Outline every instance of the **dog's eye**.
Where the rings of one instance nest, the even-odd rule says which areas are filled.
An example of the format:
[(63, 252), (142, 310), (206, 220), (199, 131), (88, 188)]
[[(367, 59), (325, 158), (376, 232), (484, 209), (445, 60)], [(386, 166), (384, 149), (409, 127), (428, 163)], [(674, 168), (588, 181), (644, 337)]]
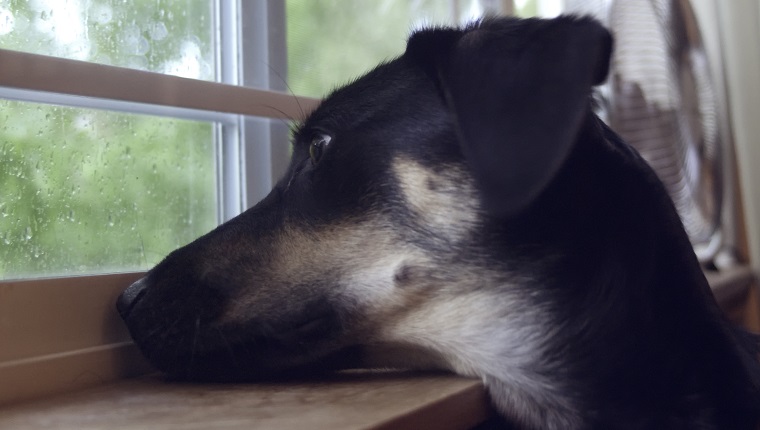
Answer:
[(312, 139), (309, 150), (311, 161), (314, 166), (319, 162), (322, 157), (327, 146), (331, 140), (331, 138), (329, 135), (321, 134)]

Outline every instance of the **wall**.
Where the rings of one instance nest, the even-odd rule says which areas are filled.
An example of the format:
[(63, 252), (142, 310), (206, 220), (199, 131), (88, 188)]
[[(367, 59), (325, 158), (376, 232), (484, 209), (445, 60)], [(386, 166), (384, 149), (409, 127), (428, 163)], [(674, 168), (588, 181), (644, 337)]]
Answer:
[[(702, 30), (707, 51), (716, 68), (716, 78), (725, 83), (727, 108), (739, 171), (738, 177), (744, 209), (744, 215), (750, 259), (755, 272), (760, 271), (760, 2), (756, 0), (691, 0)], [(722, 62), (724, 66), (722, 71), (718, 66)]]

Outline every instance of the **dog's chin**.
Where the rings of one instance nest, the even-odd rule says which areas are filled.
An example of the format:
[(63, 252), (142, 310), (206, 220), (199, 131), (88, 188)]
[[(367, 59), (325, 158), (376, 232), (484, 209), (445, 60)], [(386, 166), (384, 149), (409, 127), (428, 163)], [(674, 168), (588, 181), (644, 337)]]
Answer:
[(255, 382), (278, 381), (294, 379), (316, 378), (340, 370), (359, 367), (360, 363), (360, 355), (358, 347), (349, 347), (321, 355), (309, 357), (274, 354), (267, 356), (240, 353), (247, 348), (240, 346), (227, 350), (220, 350), (179, 358), (171, 363), (153, 363), (170, 381), (228, 383), (235, 382)]
[(173, 318), (178, 312), (158, 312), (154, 306), (144, 300), (136, 304), (124, 317), (131, 335), (143, 354), (153, 366), (173, 380), (230, 382), (267, 380), (322, 373), (351, 366), (358, 361), (356, 348), (352, 348), (341, 318), (333, 308), (318, 307), (304, 314), (281, 315), (276, 319), (251, 318), (243, 323), (221, 323), (192, 314)]

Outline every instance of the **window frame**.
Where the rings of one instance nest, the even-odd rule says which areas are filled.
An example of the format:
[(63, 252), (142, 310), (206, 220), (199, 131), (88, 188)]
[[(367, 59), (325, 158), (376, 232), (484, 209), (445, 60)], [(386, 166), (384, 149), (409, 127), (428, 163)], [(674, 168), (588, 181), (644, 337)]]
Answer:
[[(251, 2), (216, 0), (214, 4), (214, 25), (218, 83), (94, 63), (0, 49), (0, 98), (20, 101), (216, 122), (218, 221), (225, 222), (266, 195), (287, 161), (288, 148), (282, 148), (288, 132), (284, 120), (299, 119), (317, 105), (320, 100), (288, 94), (271, 83), (283, 80), (267, 67), (262, 68), (252, 59), (263, 56), (284, 70), (285, 52), (284, 32), (276, 33), (271, 29), (284, 25), (284, 3), (274, 0)], [(115, 310), (115, 300), (126, 287), (145, 273), (137, 272), (0, 281), (0, 404), (62, 392), (146, 372), (150, 369), (132, 343)], [(257, 17), (258, 22), (241, 23), (241, 16)]]

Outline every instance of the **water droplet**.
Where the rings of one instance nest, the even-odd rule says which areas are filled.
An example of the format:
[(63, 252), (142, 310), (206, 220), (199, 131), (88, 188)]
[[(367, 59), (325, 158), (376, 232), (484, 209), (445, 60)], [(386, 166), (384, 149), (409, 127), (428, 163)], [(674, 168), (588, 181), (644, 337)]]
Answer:
[(149, 27), (148, 31), (150, 36), (152, 40), (162, 40), (168, 35), (168, 31), (166, 25), (161, 21), (159, 21), (154, 23)]
[(144, 37), (140, 37), (137, 42), (136, 47), (136, 49), (134, 53), (135, 55), (142, 56), (146, 54), (150, 51), (151, 45), (150, 47), (150, 42), (145, 38)]
[(32, 230), (30, 226), (27, 226), (25, 230), (24, 237), (27, 240), (31, 240), (32, 238)]
[(100, 5), (93, 8), (92, 13), (94, 19), (96, 23), (101, 25), (108, 24), (113, 18), (113, 11), (111, 7), (107, 5)]

